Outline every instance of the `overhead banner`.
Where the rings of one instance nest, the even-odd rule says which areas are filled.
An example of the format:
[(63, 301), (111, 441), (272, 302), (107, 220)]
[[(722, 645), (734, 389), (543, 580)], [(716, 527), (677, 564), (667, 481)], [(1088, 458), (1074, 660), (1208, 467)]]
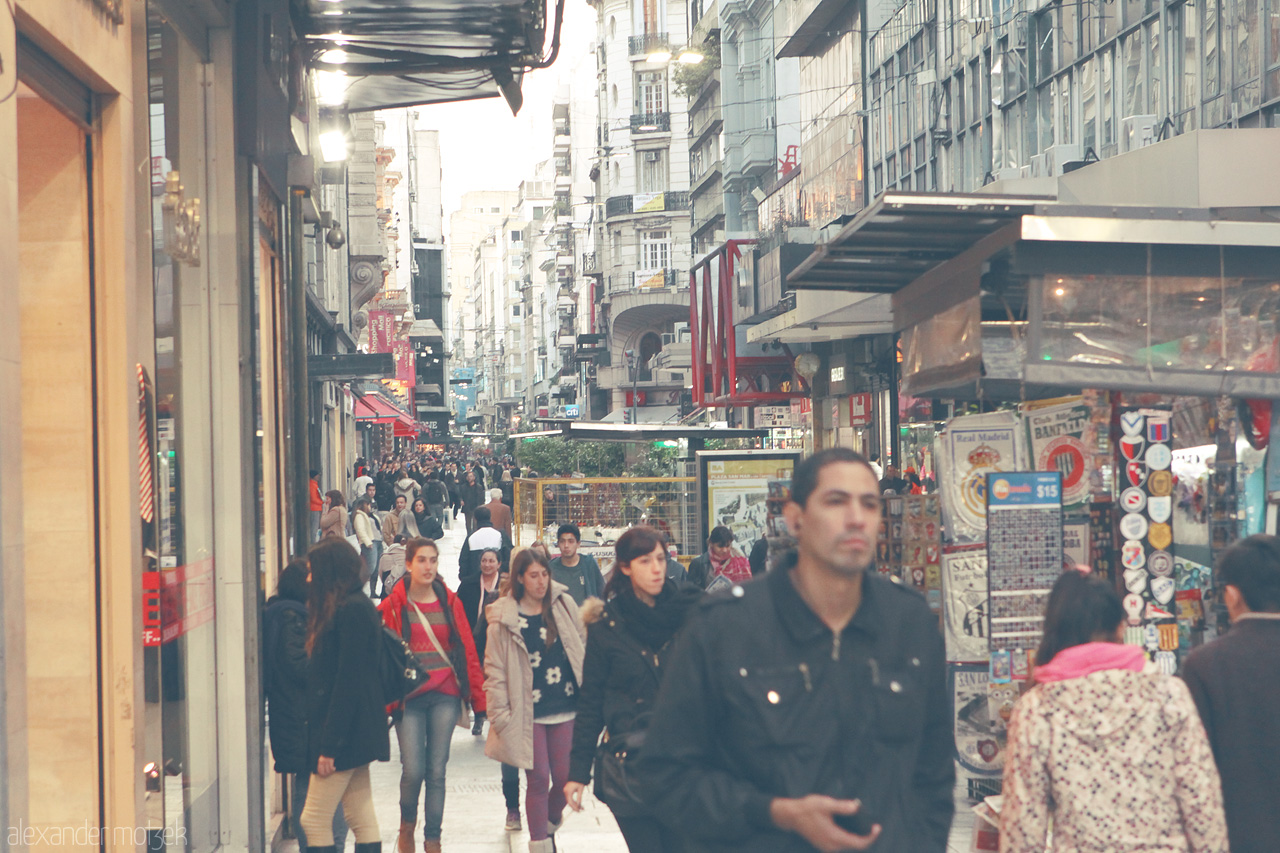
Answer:
[(1063, 509), (1068, 512), (1083, 509), (1088, 499), (1090, 483), (1084, 437), (1090, 422), (1091, 409), (1082, 403), (1070, 403), (1046, 408), (1028, 410), (1024, 413), (1030, 457), (1036, 471), (1057, 471), (1062, 475)]
[(980, 544), (986, 541), (986, 501), (987, 476), (993, 473), (1016, 471), (1020, 466), (1020, 424), (1017, 414), (1012, 411), (956, 417), (939, 438), (940, 454), (939, 488), (943, 495), (943, 518), (952, 544)]
[(395, 322), (392, 314), (388, 311), (370, 310), (368, 314), (369, 322), (369, 352), (374, 353), (392, 352), (392, 338)]

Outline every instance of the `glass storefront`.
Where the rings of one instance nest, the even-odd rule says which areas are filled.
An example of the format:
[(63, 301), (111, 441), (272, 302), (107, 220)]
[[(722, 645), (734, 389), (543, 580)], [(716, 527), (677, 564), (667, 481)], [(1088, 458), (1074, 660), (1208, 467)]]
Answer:
[(148, 822), (185, 834), (189, 851), (212, 850), (220, 844), (217, 702), (214, 575), (213, 455), (210, 354), (212, 308), (208, 266), (200, 263), (204, 240), (197, 225), (201, 199), (207, 198), (206, 76), (211, 70), (199, 53), (154, 7), (147, 16), (155, 343), (156, 539), (149, 581), (159, 602), (159, 629), (145, 639), (147, 756)]

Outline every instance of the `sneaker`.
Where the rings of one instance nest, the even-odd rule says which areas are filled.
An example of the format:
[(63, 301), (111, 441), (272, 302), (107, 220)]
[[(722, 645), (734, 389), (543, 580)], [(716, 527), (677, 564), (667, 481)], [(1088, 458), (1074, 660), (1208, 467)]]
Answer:
[(517, 810), (511, 810), (507, 812), (505, 827), (505, 831), (520, 831), (522, 827), (521, 813)]

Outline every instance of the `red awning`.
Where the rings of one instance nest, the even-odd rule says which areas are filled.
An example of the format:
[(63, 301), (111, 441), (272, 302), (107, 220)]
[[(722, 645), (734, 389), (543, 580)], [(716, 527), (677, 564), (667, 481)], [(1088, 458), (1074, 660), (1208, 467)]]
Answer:
[(356, 399), (353, 408), (354, 416), (356, 420), (382, 424), (413, 424), (413, 419), (397, 407), (377, 396), (367, 395)]

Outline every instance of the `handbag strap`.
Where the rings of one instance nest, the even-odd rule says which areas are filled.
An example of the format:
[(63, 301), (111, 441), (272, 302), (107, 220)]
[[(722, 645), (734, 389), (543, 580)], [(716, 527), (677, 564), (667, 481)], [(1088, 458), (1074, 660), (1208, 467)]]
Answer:
[[(427, 635), (435, 650), (439, 654), (449, 667), (456, 680), (460, 681), (451, 661), (448, 655), (443, 649), (431, 626), (427, 621), (415, 603), (410, 600), (410, 608), (423, 627)], [(445, 602), (440, 602), (443, 610)]]

